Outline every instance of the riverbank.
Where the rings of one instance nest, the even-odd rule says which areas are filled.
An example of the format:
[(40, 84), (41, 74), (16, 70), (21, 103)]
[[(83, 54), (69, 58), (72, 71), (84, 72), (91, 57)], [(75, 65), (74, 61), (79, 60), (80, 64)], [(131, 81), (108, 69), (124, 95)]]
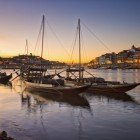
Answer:
[(140, 69), (140, 65), (136, 65), (126, 66), (122, 65), (120, 66), (121, 65), (117, 66), (119, 65), (114, 66), (110, 65), (105, 65), (103, 66), (88, 66), (89, 69), (113, 69), (111, 70), (116, 69)]
[(2, 131), (0, 134), (0, 140), (13, 140), (15, 139), (9, 136), (8, 135), (6, 131)]

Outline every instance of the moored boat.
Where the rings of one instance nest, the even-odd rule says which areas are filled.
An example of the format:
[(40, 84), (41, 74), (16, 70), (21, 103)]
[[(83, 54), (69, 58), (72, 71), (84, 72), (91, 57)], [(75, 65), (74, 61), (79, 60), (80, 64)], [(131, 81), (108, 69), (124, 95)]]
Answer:
[[(139, 84), (140, 86), (140, 83), (121, 83), (117, 81), (106, 81), (102, 78), (98, 77), (96, 77), (87, 71), (83, 68), (81, 66), (81, 40), (80, 36), (81, 32), (80, 19), (78, 21), (78, 26), (77, 30), (78, 28), (79, 38), (79, 66), (78, 68), (74, 68), (68, 67), (70, 68), (66, 69), (66, 75), (65, 79), (68, 81), (75, 81), (86, 84), (92, 84), (91, 88), (90, 86), (88, 90), (88, 91), (96, 93), (120, 93), (124, 92), (123, 93), (128, 91), (138, 86)], [(84, 77), (84, 72), (88, 73), (91, 76), (89, 77)], [(59, 72), (58, 75), (63, 78), (60, 74), (62, 72)], [(79, 73), (79, 76), (75, 74), (77, 73), (75, 72)]]
[(92, 85), (88, 90), (89, 92), (98, 93), (124, 93), (130, 90), (131, 90), (139, 85), (140, 85), (140, 83), (121, 83), (113, 85), (114, 84), (109, 84), (105, 83), (107, 84), (101, 84), (96, 83), (92, 84)]
[(89, 85), (84, 85), (80, 86), (74, 85), (76, 86), (69, 86), (65, 85), (61, 86), (60, 85), (56, 86), (49, 84), (36, 83), (25, 81), (26, 85), (26, 89), (29, 91), (34, 92), (34, 91), (36, 92), (40, 92), (49, 93), (63, 95), (70, 95), (81, 94), (79, 93), (83, 92), (89, 88)]
[[(130, 83), (122, 82), (122, 83), (118, 81), (106, 81), (102, 78), (98, 77), (93, 77), (95, 76), (87, 78), (82, 78), (81, 82), (85, 84), (86, 86), (86, 84), (91, 85), (88, 89), (87, 91), (89, 92), (96, 93), (122, 93), (122, 92), (124, 93), (135, 88), (136, 87), (140, 85), (140, 83)], [(80, 81), (79, 78), (75, 79), (73, 77), (73, 79), (70, 77), (68, 77), (64, 78), (68, 81)]]
[(7, 84), (12, 77), (12, 74), (8, 75), (5, 73), (1, 73), (0, 76), (0, 84)]
[(23, 78), (26, 84), (26, 89), (29, 91), (35, 91), (49, 93), (56, 93), (62, 95), (67, 95), (78, 94), (85, 91), (89, 86), (90, 85), (79, 85), (75, 84), (71, 85), (67, 85), (64, 80), (60, 79), (54, 79), (54, 74), (53, 76), (48, 74), (49, 75), (46, 75), (46, 71), (48, 73), (47, 69), (43, 67), (42, 60), (43, 54), (43, 50), (44, 32), (44, 27), (45, 17), (43, 16), (41, 27), (42, 31), (42, 41), (41, 58), (40, 67), (38, 68), (31, 67), (27, 68), (21, 70), (22, 80)]

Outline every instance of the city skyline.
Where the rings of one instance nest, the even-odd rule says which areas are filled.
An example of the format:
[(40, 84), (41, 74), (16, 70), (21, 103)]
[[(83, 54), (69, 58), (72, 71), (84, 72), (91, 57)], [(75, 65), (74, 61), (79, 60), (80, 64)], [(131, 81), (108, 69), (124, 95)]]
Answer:
[[(140, 2), (137, 0), (120, 0), (116, 1), (112, 0), (92, 0), (94, 1), (74, 0), (69, 1), (67, 0), (29, 0), (31, 1), (23, 0), (0, 0), (0, 16), (1, 20), (0, 25), (1, 29), (0, 34), (0, 56), (11, 56), (25, 53), (25, 40), (28, 39), (29, 45), (29, 52), (37, 55), (41, 54), (38, 47), (35, 51), (35, 46), (43, 14), (45, 15), (46, 19), (46, 27), (45, 29), (46, 37), (44, 41), (44, 58), (50, 60), (69, 62), (70, 60), (71, 51), (73, 47), (73, 42), (77, 25), (78, 18), (81, 19), (83, 46), (84, 49), (83, 62), (90, 61), (90, 60), (107, 52), (118, 52), (124, 49), (127, 49), (134, 44), (138, 48), (140, 43), (139, 39), (140, 35), (139, 31), (140, 27), (140, 19), (139, 15), (140, 11), (139, 6)], [(88, 26), (88, 27), (101, 41), (97, 39), (91, 34), (87, 30), (84, 25)], [(78, 54), (78, 44), (76, 43), (74, 55)], [(75, 55), (73, 58), (74, 59), (78, 58)]]

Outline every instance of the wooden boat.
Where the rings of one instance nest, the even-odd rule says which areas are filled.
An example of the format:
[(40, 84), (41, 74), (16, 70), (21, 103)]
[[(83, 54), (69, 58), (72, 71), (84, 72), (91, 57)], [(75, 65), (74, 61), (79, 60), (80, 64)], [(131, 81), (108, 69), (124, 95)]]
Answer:
[[(29, 91), (34, 91), (50, 93), (55, 93), (63, 95), (67, 95), (78, 94), (85, 91), (89, 86), (90, 85), (75, 85), (73, 84), (72, 86), (68, 85), (66, 85), (64, 80), (60, 79), (52, 79), (54, 78), (49, 75), (46, 75), (47, 69), (44, 68), (41, 61), (40, 68), (26, 68), (26, 70), (22, 70), (22, 77), (24, 78), (26, 85), (26, 89)], [(44, 31), (44, 22), (45, 18), (43, 15), (42, 25), (41, 23), (42, 29), (42, 43), (41, 56), (41, 60), (42, 60), (43, 53), (43, 49)]]
[(33, 68), (28, 68), (28, 70), (23, 72), (22, 73), (22, 80), (23, 78), (26, 85), (26, 89), (31, 92), (41, 92), (63, 95), (73, 95), (78, 94), (85, 91), (91, 85), (79, 85), (76, 83), (72, 83), (64, 81), (66, 80), (58, 79), (53, 79), (54, 75), (46, 75), (47, 69)]
[[(126, 92), (138, 86), (139, 84), (140, 86), (140, 83), (122, 83), (115, 81), (106, 81), (102, 78), (95, 77), (90, 73), (83, 68), (81, 66), (81, 51), (80, 30), (81, 29), (80, 24), (80, 18), (78, 21), (78, 29), (77, 27), (79, 34), (79, 67), (77, 68), (70, 68), (70, 66), (67, 70), (66, 68), (66, 75), (65, 79), (68, 81), (75, 81), (86, 84), (92, 84), (91, 88), (90, 86), (88, 90), (88, 91), (96, 93), (119, 93)], [(86, 72), (92, 77), (88, 78), (84, 78), (84, 72)], [(62, 72), (60, 72), (58, 73), (59, 77), (61, 77), (60, 73)], [(80, 73), (79, 74), (79, 75), (77, 74), (76, 76), (76, 72)]]
[(59, 86), (54, 86), (50, 84), (44, 84), (31, 82), (25, 81), (26, 85), (26, 89), (29, 91), (34, 92), (34, 91), (39, 92), (49, 93), (63, 95), (70, 95), (81, 94), (79, 93), (83, 92), (89, 88), (89, 85), (78, 86), (74, 85), (76, 86), (66, 86), (68, 85), (61, 86), (57, 85)]
[[(116, 81), (106, 81), (102, 78), (98, 77), (100, 78), (96, 77), (92, 77), (88, 78), (82, 78), (82, 81), (81, 82), (86, 84), (91, 85), (88, 89), (87, 91), (89, 92), (98, 93), (122, 93), (122, 92), (124, 93), (135, 88), (136, 87), (140, 85), (140, 83), (129, 83), (123, 82), (123, 83)], [(66, 80), (71, 81), (80, 81), (79, 78), (75, 79), (69, 78), (67, 76)]]
[(106, 84), (93, 83), (92, 85), (88, 90), (89, 92), (98, 93), (124, 93), (130, 90), (131, 90), (139, 85), (140, 85), (140, 83), (124, 83), (114, 84), (116, 85), (105, 83)]
[[(128, 83), (124, 82), (122, 83), (118, 81), (106, 81), (102, 78), (98, 77), (93, 77), (95, 76), (87, 78), (83, 78), (82, 79), (81, 81), (79, 78), (75, 79), (75, 78), (68, 77), (64, 78), (68, 81), (79, 81), (85, 84), (91, 85), (88, 89), (87, 91), (89, 92), (96, 93), (122, 93), (122, 92), (124, 93), (135, 88), (136, 87), (140, 85), (140, 83)], [(72, 69), (69, 71), (70, 70), (66, 70), (68, 73), (68, 71), (70, 72), (71, 71), (73, 73)], [(82, 72), (82, 77), (83, 77), (83, 75), (84, 69)], [(71, 74), (66, 74), (69, 75)]]
[(12, 74), (8, 75), (5, 74), (7, 73), (1, 73), (0, 76), (0, 84), (7, 84), (12, 77)]

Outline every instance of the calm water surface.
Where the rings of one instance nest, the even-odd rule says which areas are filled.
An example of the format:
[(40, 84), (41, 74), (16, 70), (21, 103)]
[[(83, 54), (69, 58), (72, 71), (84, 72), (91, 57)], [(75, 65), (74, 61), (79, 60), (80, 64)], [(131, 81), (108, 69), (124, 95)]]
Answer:
[[(4, 86), (0, 85), (0, 131), (4, 130), (8, 132), (8, 134), (18, 140), (126, 140), (140, 140), (140, 86), (130, 91), (122, 97), (114, 96), (110, 97), (96, 94), (84, 93), (79, 96), (68, 98), (63, 98), (58, 96), (44, 95), (40, 95), (40, 93), (36, 93), (32, 94), (28, 92), (21, 92), (25, 89), (23, 85), (18, 79), (13, 82), (13, 87)], [(96, 76), (100, 76), (108, 80), (114, 80), (130, 82), (140, 82), (140, 70), (88, 70)], [(9, 73), (13, 71), (7, 71)]]

